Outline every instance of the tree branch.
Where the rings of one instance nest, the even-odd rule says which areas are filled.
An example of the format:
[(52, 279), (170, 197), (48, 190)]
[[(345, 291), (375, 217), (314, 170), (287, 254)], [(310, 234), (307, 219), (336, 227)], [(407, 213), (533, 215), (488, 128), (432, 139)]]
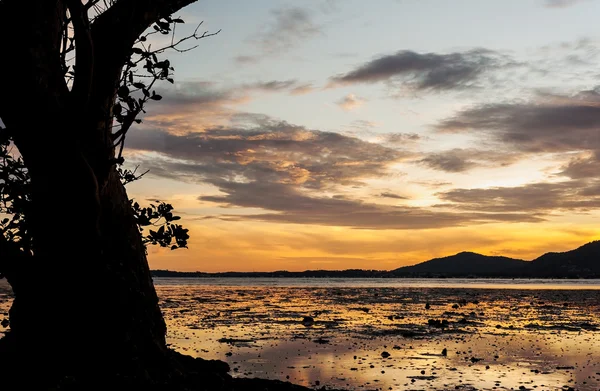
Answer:
[(91, 94), (93, 71), (94, 73), (94, 53), (89, 22), (86, 9), (81, 2), (81, 0), (66, 0), (73, 24), (76, 49), (76, 75), (71, 93), (74, 102), (77, 107), (77, 111), (84, 114)]
[[(62, 0), (33, 0), (29, 1), (12, 0), (0, 2), (0, 46), (6, 58), (0, 62), (0, 72), (3, 76), (0, 81), (0, 115), (5, 124), (15, 130), (15, 141), (24, 156), (29, 154), (30, 146), (34, 149), (43, 144), (47, 149), (49, 140), (56, 139), (56, 133), (47, 131), (47, 127), (37, 126), (43, 119), (47, 123), (61, 112), (68, 104), (69, 90), (65, 81), (61, 62), (60, 51), (66, 8)], [(31, 115), (33, 107), (36, 115)]]
[(90, 110), (97, 110), (88, 112), (88, 120), (96, 131), (89, 137), (95, 140), (88, 144), (97, 146), (101, 145), (104, 150), (97, 149), (86, 152), (86, 156), (89, 160), (101, 183), (106, 176), (102, 171), (106, 169), (106, 161), (114, 158), (114, 142), (111, 133), (112, 119), (113, 115), (112, 111), (122, 71), (139, 36), (154, 23), (197, 0), (120, 0), (115, 2), (107, 9), (95, 18), (91, 24), (91, 35), (94, 46), (94, 70), (90, 100)]
[[(175, 12), (184, 7), (197, 1), (198, 0), (120, 0), (103, 13), (97, 17), (92, 26), (92, 35), (94, 42), (103, 41), (103, 43), (110, 42), (110, 45), (101, 45), (104, 46), (109, 46), (119, 55), (124, 55), (130, 51), (136, 40), (150, 25), (163, 17), (172, 15)], [(124, 62), (124, 57), (118, 59)]]

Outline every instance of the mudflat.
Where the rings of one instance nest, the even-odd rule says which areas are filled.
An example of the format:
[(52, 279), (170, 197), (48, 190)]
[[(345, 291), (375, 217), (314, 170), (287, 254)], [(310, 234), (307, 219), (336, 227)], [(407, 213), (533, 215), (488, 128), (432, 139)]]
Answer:
[[(157, 290), (169, 329), (168, 340), (172, 348), (188, 355), (227, 361), (234, 377), (252, 377), (283, 380), (313, 388), (325, 387), (357, 390), (434, 389), (597, 390), (600, 386), (600, 289), (536, 289), (385, 287), (300, 287), (157, 284)], [(0, 288), (0, 320), (6, 317), (11, 299), (10, 290)], [(0, 332), (7, 330), (5, 321)]]

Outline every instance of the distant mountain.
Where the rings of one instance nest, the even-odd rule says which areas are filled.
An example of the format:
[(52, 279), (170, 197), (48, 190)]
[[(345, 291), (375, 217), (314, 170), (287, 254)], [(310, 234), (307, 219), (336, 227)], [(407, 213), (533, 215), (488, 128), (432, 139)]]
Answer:
[(541, 277), (600, 277), (600, 241), (593, 241), (573, 250), (561, 253), (551, 252), (545, 254), (532, 261), (528, 269), (528, 274)]
[(480, 276), (491, 277), (517, 273), (528, 265), (527, 261), (498, 256), (487, 256), (471, 252), (463, 252), (450, 256), (441, 258), (437, 258), (415, 265), (403, 267), (390, 271), (390, 273), (396, 276), (420, 276), (418, 277), (433, 276), (453, 277)]
[(450, 256), (432, 259), (415, 265), (402, 267), (391, 271), (351, 269), (345, 270), (309, 270), (301, 272), (278, 271), (272, 272), (234, 272), (214, 273), (192, 272), (178, 272), (166, 270), (152, 270), (153, 277), (244, 277), (263, 278), (267, 277), (324, 278), (338, 277), (347, 278), (379, 278), (402, 277), (502, 277), (515, 278), (519, 277), (534, 278), (600, 278), (600, 241), (593, 241), (576, 249), (562, 253), (550, 252), (543, 255), (532, 261), (527, 261), (499, 256), (488, 256), (471, 252), (463, 252)]

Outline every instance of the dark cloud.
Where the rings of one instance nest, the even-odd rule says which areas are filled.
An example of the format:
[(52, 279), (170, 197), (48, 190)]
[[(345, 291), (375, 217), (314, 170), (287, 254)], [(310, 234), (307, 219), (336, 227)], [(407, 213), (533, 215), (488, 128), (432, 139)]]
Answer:
[(388, 198), (396, 199), (400, 199), (404, 200), (409, 199), (408, 197), (400, 195), (390, 192), (382, 192), (379, 197)]
[(415, 133), (388, 133), (382, 135), (383, 142), (393, 144), (402, 144), (413, 143), (421, 140), (422, 138), (421, 136)]
[(595, 153), (585, 156), (577, 157), (570, 160), (567, 164), (562, 167), (562, 171), (558, 174), (575, 179), (596, 178), (600, 178), (600, 151), (595, 151)]
[(272, 21), (257, 33), (253, 41), (261, 52), (259, 54), (251, 55), (241, 55), (236, 57), (237, 62), (248, 63), (257, 62), (266, 56), (278, 54), (285, 52), (304, 41), (322, 33), (321, 27), (315, 23), (313, 14), (310, 10), (299, 7), (288, 7), (284, 8), (279, 8), (271, 11)]
[(564, 8), (576, 5), (583, 2), (588, 0), (545, 0), (545, 7), (552, 8)]
[(476, 166), (476, 163), (470, 160), (461, 154), (457, 153), (454, 151), (450, 151), (445, 153), (433, 153), (419, 161), (434, 169), (449, 172), (464, 172)]
[(439, 206), (447, 207), (451, 205), (460, 210), (469, 211), (479, 211), (483, 210), (495, 213), (532, 213), (540, 216), (560, 211), (587, 211), (600, 208), (600, 194), (590, 195), (590, 189), (597, 188), (599, 182), (590, 182), (574, 180), (555, 183), (535, 183), (517, 187), (499, 187), (480, 189), (455, 189), (437, 194), (439, 198), (452, 204), (444, 204)]
[(521, 156), (515, 153), (489, 150), (467, 149), (456, 148), (451, 150), (431, 153), (428, 154), (417, 162), (426, 165), (431, 168), (447, 172), (464, 172), (477, 167), (492, 167), (505, 166), (516, 162)]
[(490, 136), (493, 140), (508, 144), (511, 148), (527, 152), (561, 152), (596, 149), (600, 149), (600, 95), (597, 90), (581, 92), (571, 96), (543, 96), (539, 101), (520, 103), (503, 103), (482, 105), (462, 111), (450, 118), (443, 121), (436, 126), (438, 130), (446, 132), (462, 132), (475, 131), (485, 136)]
[(432, 211), (421, 208), (402, 207), (381, 205), (354, 200), (314, 196), (303, 193), (296, 188), (277, 183), (257, 182), (244, 183), (228, 181), (218, 184), (219, 188), (226, 195), (214, 196), (200, 196), (201, 201), (214, 202), (231, 206), (266, 209), (272, 213), (220, 216), (221, 219), (237, 221), (252, 220), (287, 223), (342, 226), (367, 229), (418, 229), (435, 228), (498, 221), (541, 221), (538, 217), (529, 214), (513, 213), (492, 214), (475, 212), (471, 213), (456, 213)]
[(360, 83), (399, 82), (404, 86), (417, 90), (426, 91), (462, 90), (476, 86), (483, 78), (486, 73), (490, 71), (515, 65), (513, 61), (496, 52), (483, 49), (476, 49), (469, 51), (446, 54), (428, 53), (418, 53), (406, 50), (399, 51), (394, 54), (382, 56), (366, 63), (345, 74), (330, 78), (332, 85), (343, 85)]

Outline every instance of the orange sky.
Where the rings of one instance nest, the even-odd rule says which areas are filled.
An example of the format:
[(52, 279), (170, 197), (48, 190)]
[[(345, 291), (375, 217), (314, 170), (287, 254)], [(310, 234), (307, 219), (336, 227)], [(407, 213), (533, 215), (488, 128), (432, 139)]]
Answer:
[(130, 195), (140, 203), (157, 198), (173, 204), (190, 232), (189, 250), (149, 249), (151, 268), (208, 271), (253, 271), (360, 268), (391, 269), (466, 250), (530, 260), (548, 251), (566, 251), (600, 238), (600, 89), (597, 76), (600, 63), (600, 29), (594, 16), (600, 14), (600, 2), (507, 1), (493, 2), (466, 0), (460, 6), (429, 0), (415, 2), (387, 1), (368, 6), (358, 1), (311, 0), (296, 6), (269, 0), (258, 4), (243, 3), (234, 15), (222, 3), (199, 3), (186, 8), (183, 16), (189, 23), (204, 20), (207, 30), (223, 29), (219, 35), (201, 41), (197, 50), (171, 55), (176, 83), (160, 86), (161, 101), (150, 106), (142, 124), (131, 131), (126, 142), (128, 166), (151, 171), (142, 181), (128, 185)]

